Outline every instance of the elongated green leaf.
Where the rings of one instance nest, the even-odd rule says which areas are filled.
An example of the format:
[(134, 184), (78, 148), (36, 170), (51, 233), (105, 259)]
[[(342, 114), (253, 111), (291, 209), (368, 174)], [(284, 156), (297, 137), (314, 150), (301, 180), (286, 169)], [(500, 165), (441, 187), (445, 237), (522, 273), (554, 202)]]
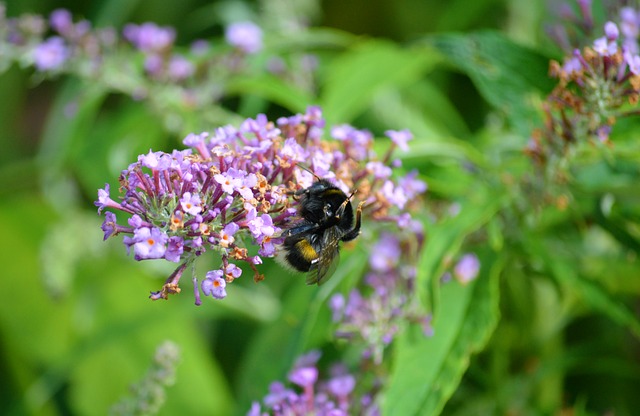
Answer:
[(591, 308), (602, 313), (618, 324), (626, 327), (638, 338), (640, 338), (640, 319), (620, 301), (607, 292), (605, 288), (596, 282), (585, 279), (578, 275), (571, 259), (565, 258), (559, 255), (557, 250), (549, 250), (548, 247), (553, 247), (553, 244), (549, 244), (535, 239), (530, 239), (527, 244), (533, 254), (541, 257), (548, 271), (561, 283), (571, 290), (575, 291)]
[(424, 337), (419, 328), (413, 328), (399, 336), (393, 370), (388, 382), (382, 405), (382, 414), (394, 416), (429, 415), (437, 415), (454, 391), (469, 363), (470, 356), (483, 348), (496, 326), (499, 318), (499, 307), (498, 278), (503, 266), (503, 260), (490, 255), (481, 256), (482, 266), (480, 276), (467, 287), (454, 282), (447, 284), (442, 288), (442, 299), (436, 315), (434, 326), (434, 336), (430, 338)]
[(234, 80), (226, 86), (228, 94), (249, 95), (256, 95), (285, 107), (294, 112), (304, 112), (307, 106), (313, 104), (313, 97), (304, 91), (289, 84), (280, 79), (270, 75), (262, 75), (257, 77)]
[(555, 83), (548, 76), (548, 58), (533, 50), (517, 44), (497, 32), (480, 32), (472, 34), (454, 34), (438, 35), (428, 38), (428, 43), (436, 48), (444, 55), (459, 69), (472, 79), (482, 96), (491, 104), (512, 118), (514, 125), (524, 134), (528, 134), (532, 127), (540, 120), (534, 107), (536, 99), (549, 92)]
[(437, 308), (439, 287), (439, 280), (445, 266), (445, 258), (453, 256), (460, 246), (467, 235), (487, 223), (498, 210), (503, 202), (499, 197), (492, 200), (477, 204), (468, 204), (456, 217), (445, 220), (428, 231), (429, 239), (423, 252), (417, 268), (418, 272), (417, 279), (417, 293), (425, 307)]
[(328, 299), (338, 285), (354, 277), (360, 276), (367, 265), (364, 253), (355, 251), (344, 257), (332, 278), (321, 286), (305, 286), (303, 276), (286, 275), (282, 278), (290, 279), (293, 287), (286, 297), (280, 318), (272, 324), (264, 327), (255, 337), (240, 368), (238, 379), (241, 393), (238, 401), (240, 411), (246, 411), (250, 406), (251, 400), (258, 400), (266, 394), (270, 383), (277, 380), (282, 380), (298, 356), (317, 346), (327, 338), (328, 321), (320, 318), (329, 315)]
[(348, 122), (361, 113), (367, 106), (369, 101), (376, 92), (385, 87), (409, 85), (417, 79), (440, 59), (428, 49), (404, 50), (390, 43), (370, 40), (359, 45), (332, 62), (327, 69), (321, 101), (325, 116), (329, 125), (339, 122)]

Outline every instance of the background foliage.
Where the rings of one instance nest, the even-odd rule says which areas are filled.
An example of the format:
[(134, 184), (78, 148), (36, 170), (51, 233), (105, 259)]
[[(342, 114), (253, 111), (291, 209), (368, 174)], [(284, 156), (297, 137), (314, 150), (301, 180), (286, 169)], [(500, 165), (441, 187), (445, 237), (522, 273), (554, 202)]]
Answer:
[[(318, 288), (305, 286), (301, 278), (284, 274), (276, 263), (264, 264), (265, 281), (257, 285), (248, 279), (233, 284), (234, 296), (195, 308), (191, 296), (178, 296), (165, 303), (145, 299), (172, 270), (152, 264), (133, 262), (115, 239), (103, 244), (94, 206), (95, 192), (142, 152), (180, 148), (185, 134), (210, 129), (264, 112), (272, 119), (304, 110), (309, 104), (320, 104), (329, 123), (351, 123), (381, 136), (386, 129), (408, 128), (415, 134), (411, 152), (400, 155), (406, 168), (417, 168), (430, 187), (423, 217), (428, 240), (418, 266), (418, 296), (434, 312), (434, 337), (425, 338), (410, 326), (389, 349), (390, 374), (382, 399), (383, 414), (542, 414), (570, 412), (577, 414), (632, 414), (640, 405), (637, 389), (640, 378), (640, 323), (638, 316), (640, 227), (640, 146), (637, 119), (629, 118), (615, 126), (610, 149), (584, 144), (571, 156), (566, 183), (540, 180), (523, 151), (534, 128), (542, 124), (541, 102), (555, 84), (548, 76), (548, 59), (561, 57), (561, 52), (545, 35), (544, 28), (557, 20), (546, 2), (513, 0), (440, 1), (271, 1), (257, 2), (184, 0), (180, 2), (125, 1), (69, 2), (8, 0), (7, 16), (35, 13), (47, 16), (55, 7), (66, 7), (98, 26), (150, 21), (177, 28), (177, 44), (186, 47), (197, 38), (219, 38), (228, 22), (252, 18), (266, 31), (264, 56), (281, 55), (293, 63), (304, 53), (315, 53), (319, 68), (300, 83), (285, 83), (262, 71), (259, 62), (243, 77), (226, 83), (223, 100), (206, 108), (162, 105), (173, 100), (137, 101), (110, 88), (69, 75), (45, 80), (31, 69), (13, 65), (0, 75), (0, 250), (3, 268), (0, 309), (0, 411), (4, 414), (104, 414), (149, 367), (156, 347), (168, 338), (180, 346), (180, 362), (161, 414), (245, 414), (252, 401), (265, 396), (269, 382), (284, 378), (297, 356), (315, 347), (325, 347), (323, 362), (350, 355), (348, 345), (333, 344), (327, 301), (332, 293), (345, 290), (366, 264), (368, 254), (356, 247), (344, 255), (334, 283)], [(473, 250), (482, 262), (480, 277), (468, 285), (439, 283), (452, 258)], [(287, 37), (281, 28), (304, 15), (310, 26)], [(603, 23), (608, 5), (594, 4), (597, 21)], [(456, 216), (449, 214), (452, 204), (460, 210)]]

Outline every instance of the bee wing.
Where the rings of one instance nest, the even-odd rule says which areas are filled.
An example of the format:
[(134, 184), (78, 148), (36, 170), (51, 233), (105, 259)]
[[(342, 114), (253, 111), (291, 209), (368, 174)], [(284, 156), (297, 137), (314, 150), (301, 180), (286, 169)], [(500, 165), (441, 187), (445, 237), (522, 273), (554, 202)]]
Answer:
[(302, 221), (294, 226), (282, 232), (279, 237), (284, 237), (284, 238), (301, 234), (306, 233), (312, 232), (319, 227), (317, 225), (306, 221)]
[(325, 232), (323, 245), (318, 260), (312, 267), (306, 279), (306, 284), (310, 285), (315, 284), (321, 285), (331, 277), (337, 268), (339, 261), (339, 245), (340, 239), (331, 228)]

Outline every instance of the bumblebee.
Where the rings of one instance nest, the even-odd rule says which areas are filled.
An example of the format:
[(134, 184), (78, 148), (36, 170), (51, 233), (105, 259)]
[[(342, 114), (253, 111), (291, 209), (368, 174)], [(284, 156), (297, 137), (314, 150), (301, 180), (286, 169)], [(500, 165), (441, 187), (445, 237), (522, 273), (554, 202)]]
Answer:
[(293, 195), (299, 202), (298, 214), (301, 219), (280, 235), (284, 238), (279, 259), (287, 265), (298, 271), (308, 273), (306, 280), (307, 285), (316, 284), (320, 285), (330, 278), (337, 267), (339, 256), (339, 243), (354, 240), (360, 233), (361, 222), (362, 202), (357, 207), (354, 226), (354, 215), (351, 200), (355, 192), (348, 196), (340, 189), (325, 179), (319, 179), (309, 187), (296, 191)]

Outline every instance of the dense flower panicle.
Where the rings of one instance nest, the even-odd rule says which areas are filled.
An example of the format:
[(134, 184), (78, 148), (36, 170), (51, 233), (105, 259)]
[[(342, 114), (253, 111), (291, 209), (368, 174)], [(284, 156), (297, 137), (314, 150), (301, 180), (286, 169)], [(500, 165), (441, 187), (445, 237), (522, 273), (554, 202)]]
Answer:
[[(393, 169), (374, 157), (370, 133), (352, 128), (341, 140), (326, 141), (322, 139), (324, 121), (319, 107), (310, 107), (306, 113), (280, 119), (274, 124), (263, 115), (245, 121), (237, 128), (230, 126), (220, 128), (212, 133), (189, 134), (182, 142), (190, 148), (169, 153), (149, 151), (123, 171), (119, 179), (122, 195), (119, 203), (111, 198), (109, 184), (99, 190), (96, 205), (100, 214), (105, 209), (121, 211), (129, 215), (128, 226), (117, 225), (114, 214), (107, 210), (102, 228), (106, 238), (122, 233), (126, 234), (123, 241), (136, 260), (161, 259), (180, 264), (159, 292), (152, 293), (151, 299), (159, 299), (180, 291), (178, 283), (187, 265), (209, 249), (220, 253), (221, 268), (208, 272), (201, 284), (194, 278), (195, 303), (200, 304), (200, 293), (220, 300), (227, 295), (226, 285), (242, 275), (242, 269), (236, 264), (243, 263), (253, 270), (254, 281), (263, 279), (256, 266), (262, 263), (262, 257), (275, 257), (281, 240), (280, 234), (297, 219), (297, 201), (290, 195), (297, 190), (310, 186), (315, 179), (309, 170), (319, 177), (328, 178), (346, 192), (357, 188), (357, 198), (365, 202), (364, 216), (398, 225), (414, 238), (421, 228), (406, 209), (427, 188), (414, 171), (396, 181), (391, 178)], [(395, 251), (379, 257), (398, 266)], [(385, 171), (383, 180), (376, 176), (379, 170)], [(250, 255), (253, 246), (258, 255)], [(375, 169), (370, 168), (371, 164), (380, 165)]]
[(317, 363), (319, 354), (314, 351), (300, 358), (289, 375), (289, 380), (295, 385), (290, 389), (282, 383), (277, 381), (272, 383), (269, 389), (269, 393), (263, 398), (262, 405), (255, 401), (246, 416), (301, 416), (313, 414), (319, 416), (345, 416), (354, 414), (369, 415), (379, 415), (378, 405), (370, 398), (371, 394), (367, 393), (367, 398), (355, 392), (356, 382), (355, 377), (347, 372), (342, 366), (336, 365), (330, 372), (330, 377), (326, 380), (322, 378)]
[[(638, 37), (640, 22), (638, 11), (626, 6), (620, 13), (619, 24), (612, 21), (607, 22), (603, 29), (603, 36), (598, 38), (589, 46), (576, 50), (561, 64), (552, 60), (550, 70), (551, 75), (560, 81), (544, 105), (545, 119), (545, 127), (535, 131), (524, 151), (539, 165), (545, 165), (550, 158), (558, 156), (562, 157), (572, 145), (581, 140), (592, 140), (610, 145), (609, 135), (615, 122), (622, 117), (635, 114), (640, 91), (640, 60), (638, 44)], [(588, 7), (586, 3), (580, 7)]]

